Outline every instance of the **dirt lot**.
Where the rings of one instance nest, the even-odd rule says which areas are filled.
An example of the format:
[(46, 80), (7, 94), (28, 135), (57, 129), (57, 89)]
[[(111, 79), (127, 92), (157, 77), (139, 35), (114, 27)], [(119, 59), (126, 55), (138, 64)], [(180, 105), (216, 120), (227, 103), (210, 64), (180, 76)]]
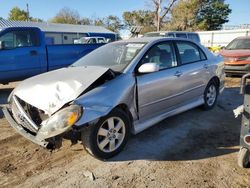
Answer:
[[(20, 136), (11, 128), (3, 116), (2, 112), (0, 112), (0, 187), (104, 187), (218, 187), (250, 187), (250, 169), (242, 169), (237, 166), (237, 154), (239, 147), (240, 118), (235, 119), (232, 110), (241, 104), (243, 99), (239, 94), (239, 78), (227, 78), (226, 89), (219, 99), (218, 104), (213, 110), (207, 111), (197, 108), (165, 120), (153, 127), (135, 136), (132, 136), (127, 146), (123, 152), (116, 157), (108, 161), (103, 162), (95, 159), (86, 153), (80, 144), (72, 146), (69, 141), (65, 141), (62, 148), (56, 151), (51, 152), (33, 144)], [(13, 85), (5, 86), (0, 89), (0, 105), (4, 105)]]

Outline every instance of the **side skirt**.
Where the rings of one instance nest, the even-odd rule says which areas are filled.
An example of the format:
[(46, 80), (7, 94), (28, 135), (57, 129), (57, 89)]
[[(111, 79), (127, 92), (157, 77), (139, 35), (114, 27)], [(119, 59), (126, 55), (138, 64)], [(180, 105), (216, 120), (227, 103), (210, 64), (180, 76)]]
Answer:
[(205, 103), (203, 97), (200, 97), (200, 98), (196, 100), (179, 107), (170, 111), (168, 111), (166, 112), (149, 119), (147, 119), (143, 121), (138, 120), (134, 122), (133, 128), (132, 131), (133, 134), (137, 134), (148, 128), (165, 119), (172, 116), (183, 112), (199, 106)]

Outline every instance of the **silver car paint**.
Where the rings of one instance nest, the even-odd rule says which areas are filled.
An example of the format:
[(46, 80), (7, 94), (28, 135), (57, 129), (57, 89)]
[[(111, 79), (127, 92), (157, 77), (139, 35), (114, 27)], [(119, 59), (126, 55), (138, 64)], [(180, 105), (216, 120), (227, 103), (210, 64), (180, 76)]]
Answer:
[[(210, 79), (216, 76), (220, 79), (221, 85), (221, 90), (224, 86), (224, 76), (223, 63), (222, 59), (216, 57), (201, 45), (197, 44), (206, 54), (208, 60), (200, 63), (195, 63), (144, 75), (136, 76), (134, 71), (139, 61), (150, 47), (159, 42), (179, 40), (180, 39), (156, 38), (130, 39), (135, 42), (142, 41), (147, 43), (139, 53), (126, 68), (122, 74), (100, 86), (95, 88), (79, 97), (77, 96), (84, 91), (87, 87), (82, 87), (77, 92), (66, 100), (62, 100), (58, 108), (71, 101), (82, 106), (84, 110), (82, 117), (76, 122), (75, 126), (81, 126), (92, 121), (96, 121), (100, 118), (108, 114), (112, 109), (121, 104), (127, 107), (131, 115), (133, 128), (132, 129), (135, 134), (167, 117), (194, 107), (204, 103), (203, 94), (205, 88)], [(38, 82), (42, 84), (44, 91), (49, 92), (50, 78), (46, 75), (42, 75), (36, 79), (24, 82), (12, 94), (24, 98), (30, 104), (37, 100), (47, 105), (44, 109), (50, 114), (56, 111), (51, 109), (49, 105), (50, 101), (39, 94), (35, 96), (32, 90), (32, 85)], [(66, 75), (66, 71), (62, 71), (64, 75), (73, 80), (80, 76), (83, 85), (88, 86), (92, 83), (84, 84), (86, 77), (82, 74), (74, 74), (75, 69), (69, 68), (71, 75)], [(93, 81), (97, 79), (108, 70), (95, 67), (88, 70), (95, 71), (95, 68), (99, 70), (93, 77)], [(178, 70), (183, 74), (179, 77), (174, 75)], [(64, 80), (65, 83), (71, 83), (71, 81)], [(57, 76), (52, 76), (56, 81)], [(50, 94), (55, 95), (55, 91)], [(162, 81), (159, 77), (163, 78)], [(83, 69), (84, 67), (79, 67)]]
[(50, 115), (58, 110), (65, 104), (75, 99), (98, 78), (104, 74), (108, 69), (103, 67), (73, 67), (71, 68), (65, 68), (50, 72), (37, 76), (33, 77), (22, 82), (17, 86), (12, 94), (17, 96), (24, 101), (39, 109), (43, 110), (46, 114)]

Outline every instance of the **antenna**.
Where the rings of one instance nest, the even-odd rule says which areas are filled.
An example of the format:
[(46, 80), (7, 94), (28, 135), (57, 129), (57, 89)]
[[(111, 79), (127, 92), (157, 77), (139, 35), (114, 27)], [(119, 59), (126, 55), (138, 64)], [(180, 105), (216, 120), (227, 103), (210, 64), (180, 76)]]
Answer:
[(27, 10), (27, 20), (28, 22), (30, 17), (29, 14), (29, 4), (27, 2), (26, 6)]

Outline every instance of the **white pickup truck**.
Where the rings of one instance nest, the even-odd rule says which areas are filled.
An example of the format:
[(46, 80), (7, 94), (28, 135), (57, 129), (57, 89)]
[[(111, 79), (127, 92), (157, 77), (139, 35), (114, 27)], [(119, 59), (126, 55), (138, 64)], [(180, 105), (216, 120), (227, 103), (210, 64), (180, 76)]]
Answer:
[(83, 37), (79, 39), (74, 41), (74, 44), (93, 44), (102, 43), (106, 43), (108, 42), (106, 38), (102, 37)]

